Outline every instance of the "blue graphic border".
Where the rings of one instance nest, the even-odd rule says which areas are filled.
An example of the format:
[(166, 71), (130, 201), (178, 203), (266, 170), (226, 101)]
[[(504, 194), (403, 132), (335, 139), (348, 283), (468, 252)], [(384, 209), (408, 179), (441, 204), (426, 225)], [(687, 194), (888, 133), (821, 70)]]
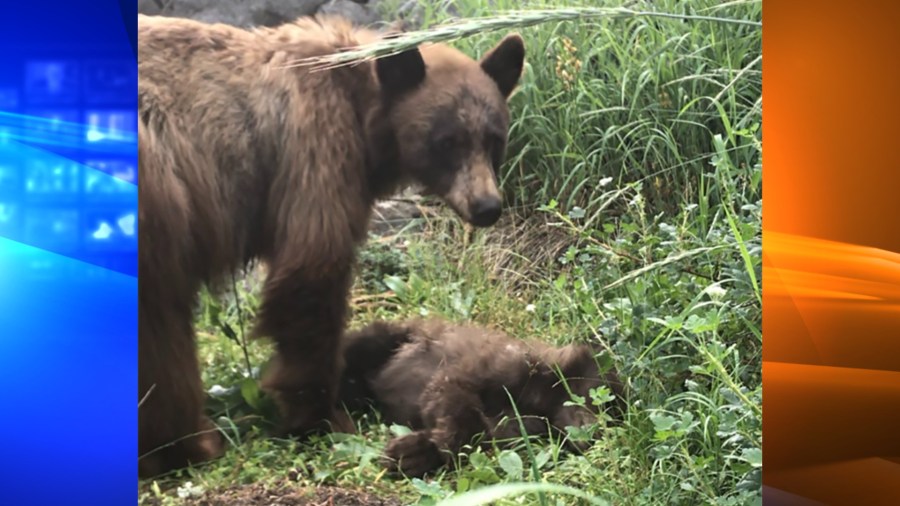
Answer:
[(0, 202), (0, 402), (5, 409), (0, 434), (2, 504), (83, 504), (92, 506), (134, 504), (137, 497), (137, 295), (136, 2), (95, 0), (90, 2), (48, 1), (7, 3), (0, 14)]

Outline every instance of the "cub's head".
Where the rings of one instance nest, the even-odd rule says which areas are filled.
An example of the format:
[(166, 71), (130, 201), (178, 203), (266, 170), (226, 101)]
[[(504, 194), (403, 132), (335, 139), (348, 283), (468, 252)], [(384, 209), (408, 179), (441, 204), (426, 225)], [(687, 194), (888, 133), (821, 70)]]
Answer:
[[(614, 401), (605, 407), (606, 412), (615, 420), (621, 419), (627, 407), (624, 400), (624, 387), (614, 367), (602, 373), (596, 357), (604, 350), (597, 342), (589, 344), (572, 344), (559, 349), (555, 362), (567, 383), (566, 398), (569, 392), (587, 400), (590, 406), (590, 394), (592, 390), (605, 385), (615, 397)], [(561, 401), (557, 406), (557, 410), (550, 416), (554, 426), (561, 428), (568, 426), (585, 426), (596, 420), (597, 413), (592, 409), (588, 409), (575, 405), (567, 405)]]
[(397, 142), (397, 168), (406, 178), (423, 185), (427, 192), (438, 196), (462, 218), (476, 227), (492, 226), (501, 216), (501, 197), (497, 184), (497, 172), (505, 157), (509, 124), (507, 100), (519, 81), (523, 68), (525, 51), (522, 37), (511, 33), (478, 61), (448, 46), (435, 44), (376, 60), (376, 70), (390, 125)]

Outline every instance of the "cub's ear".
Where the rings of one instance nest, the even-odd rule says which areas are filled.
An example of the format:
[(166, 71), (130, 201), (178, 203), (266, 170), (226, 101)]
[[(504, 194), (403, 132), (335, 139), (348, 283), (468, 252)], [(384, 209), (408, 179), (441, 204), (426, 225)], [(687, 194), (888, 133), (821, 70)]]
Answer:
[(376, 73), (383, 93), (386, 98), (396, 98), (416, 88), (424, 80), (426, 73), (425, 64), (419, 49), (415, 48), (404, 52), (386, 56), (376, 59)]
[(590, 372), (591, 366), (595, 366), (593, 350), (587, 345), (580, 344), (569, 344), (559, 349), (559, 360), (558, 365), (564, 376), (569, 377), (583, 377)]
[(514, 33), (508, 35), (486, 54), (482, 58), (480, 64), (482, 69), (495, 81), (503, 96), (508, 98), (516, 86), (521, 76), (524, 64), (525, 50), (524, 41), (519, 34)]

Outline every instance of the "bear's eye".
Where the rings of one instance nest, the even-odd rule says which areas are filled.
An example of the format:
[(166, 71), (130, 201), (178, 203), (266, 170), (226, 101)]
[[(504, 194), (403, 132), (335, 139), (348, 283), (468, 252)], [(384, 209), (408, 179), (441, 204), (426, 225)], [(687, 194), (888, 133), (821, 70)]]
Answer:
[(502, 164), (503, 155), (504, 139), (500, 136), (496, 134), (488, 133), (485, 138), (484, 145), (486, 153), (488, 153), (491, 158), (496, 170), (499, 169), (499, 165)]
[(449, 152), (458, 146), (458, 142), (456, 136), (445, 136), (435, 140), (433, 144), (433, 148), (437, 151), (443, 153)]

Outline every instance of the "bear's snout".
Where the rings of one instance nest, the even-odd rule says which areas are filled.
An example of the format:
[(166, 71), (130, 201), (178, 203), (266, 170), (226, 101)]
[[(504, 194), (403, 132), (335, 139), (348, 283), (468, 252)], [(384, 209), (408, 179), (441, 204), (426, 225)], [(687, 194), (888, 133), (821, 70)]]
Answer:
[(493, 195), (476, 199), (471, 205), (470, 214), (470, 221), (472, 225), (479, 227), (489, 227), (496, 223), (501, 215), (502, 211), (502, 207), (501, 200)]

